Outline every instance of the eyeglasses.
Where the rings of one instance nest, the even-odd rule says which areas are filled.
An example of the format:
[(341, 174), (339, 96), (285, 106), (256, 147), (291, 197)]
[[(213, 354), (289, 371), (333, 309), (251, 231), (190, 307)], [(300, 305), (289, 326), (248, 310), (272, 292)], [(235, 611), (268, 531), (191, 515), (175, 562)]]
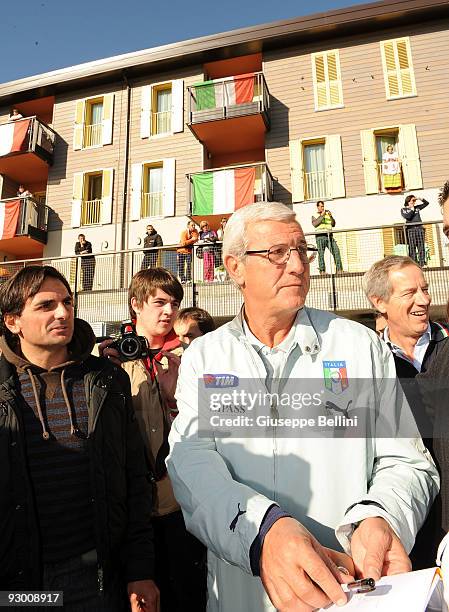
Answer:
[(246, 255), (260, 254), (265, 256), (273, 264), (278, 265), (282, 265), (287, 263), (290, 257), (292, 251), (297, 251), (302, 263), (307, 264), (311, 263), (315, 259), (318, 249), (314, 246), (306, 244), (295, 247), (290, 247), (287, 245), (274, 245), (268, 249), (260, 250), (250, 250), (245, 252)]

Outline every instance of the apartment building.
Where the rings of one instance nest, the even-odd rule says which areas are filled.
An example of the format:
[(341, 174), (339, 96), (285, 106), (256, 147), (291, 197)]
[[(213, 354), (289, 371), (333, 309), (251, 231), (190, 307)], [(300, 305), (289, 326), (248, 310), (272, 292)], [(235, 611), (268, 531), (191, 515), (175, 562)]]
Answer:
[[(0, 198), (5, 219), (17, 219), (16, 231), (0, 234), (0, 257), (5, 260), (72, 255), (78, 233), (84, 233), (98, 254), (141, 247), (147, 223), (154, 224), (166, 244), (175, 244), (188, 219), (208, 218), (213, 228), (236, 208), (253, 201), (276, 199), (293, 206), (306, 232), (312, 232), (311, 218), (318, 199), (324, 199), (344, 233), (336, 234), (346, 272), (361, 272), (382, 255), (401, 251), (401, 232), (392, 227), (355, 233), (355, 228), (402, 224), (400, 210), (405, 194), (412, 192), (432, 202), (422, 215), (427, 223), (441, 218), (435, 195), (448, 176), (445, 141), (449, 136), (449, 117), (446, 90), (446, 66), (449, 59), (449, 0), (388, 0), (219, 34), (92, 62), (0, 85)], [(426, 235), (430, 261), (446, 262), (445, 240), (438, 226), (429, 224)], [(34, 196), (17, 199), (17, 188), (22, 183)], [(392, 151), (396, 161), (387, 173), (387, 151)], [(10, 109), (17, 108), (23, 118), (10, 122)]]

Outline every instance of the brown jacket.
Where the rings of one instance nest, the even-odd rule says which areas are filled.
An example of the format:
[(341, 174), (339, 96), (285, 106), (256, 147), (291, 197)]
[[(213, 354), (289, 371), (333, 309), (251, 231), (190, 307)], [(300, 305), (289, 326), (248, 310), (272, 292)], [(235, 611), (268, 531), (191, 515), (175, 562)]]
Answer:
[(183, 254), (187, 254), (191, 253), (193, 244), (198, 241), (199, 237), (199, 232), (195, 229), (191, 231), (187, 228), (181, 232), (180, 243), (182, 247), (177, 249), (177, 252)]
[[(124, 363), (122, 367), (128, 374), (131, 381), (131, 391), (134, 409), (149, 457), (151, 465), (155, 467), (157, 455), (164, 443), (164, 430), (166, 435), (171, 425), (169, 410), (163, 404), (157, 380), (152, 378), (141, 359)], [(158, 516), (166, 515), (179, 510), (179, 506), (174, 496), (172, 485), (166, 472), (163, 477), (157, 481), (153, 509), (153, 515)], [(184, 350), (179, 346), (170, 350), (180, 356)]]

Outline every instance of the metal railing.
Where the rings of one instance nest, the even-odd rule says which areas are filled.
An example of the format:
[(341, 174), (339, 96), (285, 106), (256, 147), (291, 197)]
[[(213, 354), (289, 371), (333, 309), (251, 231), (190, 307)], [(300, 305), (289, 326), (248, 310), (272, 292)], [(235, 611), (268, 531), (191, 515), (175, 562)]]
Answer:
[(152, 112), (152, 127), (151, 131), (152, 135), (154, 135), (170, 133), (171, 131), (172, 111), (163, 111), (161, 112)]
[(163, 212), (163, 192), (153, 192), (149, 193), (143, 193), (141, 203), (141, 218), (158, 216), (162, 216)]
[[(53, 157), (56, 138), (56, 132), (35, 116), (31, 116), (8, 123), (17, 125), (25, 122), (29, 123), (24, 140), (20, 147), (20, 150), (6, 153), (5, 155), (17, 155), (25, 153), (33, 152), (37, 154), (49, 164), (53, 164)], [(0, 126), (1, 131), (2, 126)]]
[[(189, 123), (193, 124), (206, 121), (231, 118), (246, 115), (262, 113), (266, 116), (267, 124), (270, 107), (270, 95), (263, 72), (257, 72), (250, 76), (241, 75), (208, 81), (187, 87), (189, 105), (188, 109)], [(247, 92), (241, 98), (245, 101), (239, 101), (239, 96), (235, 93), (240, 88), (246, 88)]]
[(93, 147), (102, 145), (103, 137), (103, 126), (101, 122), (96, 124), (88, 124), (84, 125), (83, 138), (83, 148)]
[(197, 173), (191, 173), (186, 175), (187, 179), (187, 198), (188, 198), (190, 214), (195, 214), (195, 191), (193, 183), (193, 176), (207, 174), (229, 170), (244, 168), (255, 168), (254, 201), (272, 201), (273, 197), (273, 177), (269, 168), (265, 162), (252, 164), (244, 164), (210, 169)]
[(19, 212), (15, 236), (25, 236), (30, 235), (42, 242), (46, 242), (46, 236), (48, 225), (49, 208), (44, 204), (38, 201), (33, 197), (28, 196), (24, 198), (17, 197), (13, 198), (2, 199), (3, 203), (14, 202), (19, 202)]
[(81, 226), (90, 225), (98, 225), (101, 221), (101, 217), (102, 199), (95, 199), (91, 200), (83, 200), (81, 203)]
[(326, 171), (322, 171), (310, 172), (304, 172), (304, 176), (305, 196), (306, 200), (315, 199), (320, 199), (327, 198), (328, 194)]
[[(183, 307), (195, 305), (204, 308), (215, 317), (232, 317), (237, 313), (242, 303), (241, 294), (230, 280), (223, 266), (221, 242), (197, 244), (187, 253), (178, 253), (179, 245), (157, 248), (94, 254), (86, 256), (77, 256), (6, 262), (0, 263), (0, 283), (10, 277), (18, 268), (35, 263), (53, 265), (67, 277), (75, 294), (77, 315), (90, 322), (116, 322), (128, 317), (127, 289), (133, 275), (142, 269), (159, 265), (171, 270), (183, 283), (184, 293)], [(306, 241), (319, 247), (324, 263), (323, 274), (320, 274), (320, 256), (310, 264), (310, 290), (306, 301), (309, 306), (342, 313), (361, 313), (373, 310), (362, 290), (362, 275), (374, 262), (389, 254), (408, 254), (409, 250), (418, 259), (422, 245), (411, 230), (419, 225), (400, 224), (333, 231), (330, 235), (322, 232), (306, 235)], [(444, 308), (449, 294), (449, 243), (443, 234), (441, 222), (424, 223), (424, 249), (426, 256), (424, 272), (428, 282), (433, 306)], [(337, 270), (336, 259), (341, 259), (341, 271)]]

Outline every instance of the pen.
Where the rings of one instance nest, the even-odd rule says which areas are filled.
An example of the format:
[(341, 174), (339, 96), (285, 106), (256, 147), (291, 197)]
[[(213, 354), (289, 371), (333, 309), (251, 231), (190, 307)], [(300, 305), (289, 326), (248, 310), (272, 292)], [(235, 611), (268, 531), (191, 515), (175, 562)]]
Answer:
[(369, 592), (375, 590), (375, 580), (371, 578), (366, 578), (351, 582), (346, 585), (349, 590), (358, 593), (364, 593)]

